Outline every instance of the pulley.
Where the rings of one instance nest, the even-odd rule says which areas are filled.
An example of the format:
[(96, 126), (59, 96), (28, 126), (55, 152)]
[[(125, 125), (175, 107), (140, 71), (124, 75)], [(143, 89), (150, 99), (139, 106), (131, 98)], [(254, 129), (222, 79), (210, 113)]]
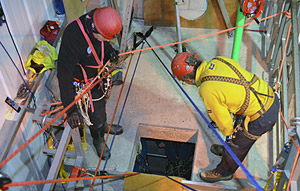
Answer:
[(241, 10), (245, 16), (249, 18), (253, 18), (256, 22), (258, 22), (257, 18), (261, 15), (264, 9), (264, 4), (265, 0), (240, 0), (240, 4)]

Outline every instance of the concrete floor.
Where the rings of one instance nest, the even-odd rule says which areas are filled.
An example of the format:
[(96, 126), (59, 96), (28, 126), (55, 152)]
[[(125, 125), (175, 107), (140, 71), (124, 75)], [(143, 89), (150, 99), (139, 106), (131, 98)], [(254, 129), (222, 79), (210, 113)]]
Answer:
[[(198, 173), (204, 170), (213, 169), (219, 163), (221, 158), (214, 155), (209, 151), (211, 143), (220, 143), (215, 134), (210, 130), (205, 122), (179, 88), (151, 50), (148, 50), (141, 53), (128, 97), (123, 112), (122, 109), (137, 61), (139, 53), (134, 54), (114, 121), (115, 125), (121, 116), (120, 123), (123, 127), (124, 133), (115, 137), (112, 149), (112, 157), (108, 160), (105, 170), (124, 173), (126, 171), (132, 171), (132, 168), (136, 154), (135, 152), (137, 148), (136, 139), (139, 126), (143, 124), (160, 127), (173, 127), (169, 129), (176, 133), (176, 129), (180, 128), (193, 129), (198, 131), (194, 158), (192, 180), (199, 184), (206, 184), (199, 179)], [(262, 48), (262, 34), (255, 32), (244, 32), (240, 55), (240, 64), (249, 71), (268, 81), (265, 59), (261, 52)], [(208, 61), (218, 55), (230, 57), (232, 49), (234, 37), (228, 38), (227, 32), (202, 39), (189, 42), (185, 44), (188, 52), (195, 53), (199, 57)], [(250, 151), (247, 158), (243, 163), (250, 173), (257, 180), (261, 187), (264, 187), (268, 176), (269, 162), (269, 156), (268, 135), (263, 135), (256, 143)], [(152, 47), (175, 42), (177, 37), (175, 27), (157, 27), (148, 39), (148, 41)], [(239, 168), (231, 181), (221, 181), (216, 184), (233, 188), (239, 190), (243, 188), (254, 188), (252, 184), (243, 171)], [(180, 82), (183, 88), (199, 108), (202, 113), (209, 119), (204, 105), (201, 99), (198, 95), (197, 87), (184, 84)], [(87, 135), (88, 148), (85, 152), (87, 159), (87, 167), (91, 169), (96, 168), (99, 160), (92, 145), (92, 141), (88, 130)], [(172, 59), (176, 54), (173, 48), (168, 46), (160, 49), (153, 49), (171, 72), (170, 67)], [(111, 96), (107, 104), (108, 123), (110, 123), (118, 98), (122, 86), (114, 86), (112, 90)], [(182, 28), (182, 40), (213, 33), (219, 30), (193, 29)], [(151, 26), (144, 26), (142, 21), (138, 20), (134, 20), (132, 24), (132, 28), (130, 32), (146, 32)], [(110, 181), (104, 184), (104, 190), (122, 190), (123, 180), (118, 181)], [(121, 70), (124, 78), (130, 58), (128, 57)], [(110, 146), (113, 137), (111, 134), (108, 139), (108, 145)], [(96, 182), (95, 189), (101, 190), (100, 184)], [(106, 161), (101, 161), (100, 169), (102, 170)], [(246, 28), (257, 28), (257, 24), (253, 24)], [(154, 131), (153, 137), (160, 137), (160, 135)], [(65, 159), (66, 164), (71, 159)], [(149, 47), (145, 43), (144, 48)], [(217, 132), (223, 137), (220, 131)]]

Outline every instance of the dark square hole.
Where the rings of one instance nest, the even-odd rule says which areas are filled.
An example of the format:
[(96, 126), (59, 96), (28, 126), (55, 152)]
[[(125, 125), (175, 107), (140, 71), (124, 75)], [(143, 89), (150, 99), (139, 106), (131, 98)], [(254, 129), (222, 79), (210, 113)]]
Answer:
[(134, 168), (133, 172), (140, 172), (144, 173), (160, 175), (165, 176), (175, 176), (184, 178), (190, 181), (192, 171), (195, 145), (194, 143), (178, 142), (165, 140), (161, 140), (145, 138), (141, 137), (139, 150), (136, 157)]

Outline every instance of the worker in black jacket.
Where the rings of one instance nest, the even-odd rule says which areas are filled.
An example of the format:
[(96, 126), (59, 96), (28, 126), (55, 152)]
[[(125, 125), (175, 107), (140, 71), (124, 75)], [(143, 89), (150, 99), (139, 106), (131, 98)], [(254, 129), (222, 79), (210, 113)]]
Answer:
[[(87, 86), (94, 78), (99, 77), (98, 73), (109, 59), (111, 62), (118, 60), (118, 51), (112, 47), (109, 41), (117, 37), (122, 28), (122, 20), (119, 13), (114, 9), (109, 7), (95, 9), (73, 21), (68, 24), (64, 31), (59, 52), (57, 68), (57, 75), (59, 83), (60, 93), (62, 102), (65, 108), (74, 101), (76, 95), (80, 94), (80, 90)], [(106, 90), (109, 85), (107, 79), (102, 81), (103, 83), (98, 84), (86, 94), (84, 101), (85, 107), (78, 107), (82, 104), (73, 105), (67, 112), (67, 120), (71, 128), (83, 127), (83, 117), (90, 130), (97, 153), (100, 157), (105, 140), (103, 135), (108, 129), (106, 113)], [(109, 132), (113, 135), (117, 129), (116, 134), (121, 134), (123, 131), (121, 126), (117, 127), (113, 126)], [(105, 144), (102, 160), (108, 157), (108, 148)]]

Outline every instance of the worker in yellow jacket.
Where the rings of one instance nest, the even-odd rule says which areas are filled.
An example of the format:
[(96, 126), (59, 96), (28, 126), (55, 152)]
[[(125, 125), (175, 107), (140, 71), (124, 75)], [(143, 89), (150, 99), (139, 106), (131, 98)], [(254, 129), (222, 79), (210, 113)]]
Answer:
[[(212, 120), (220, 130), (224, 136), (227, 136), (227, 141), (228, 145), (239, 159), (241, 161), (243, 161), (251, 147), (260, 136), (271, 130), (278, 118), (279, 106), (279, 99), (270, 86), (265, 81), (253, 74), (247, 71), (240, 66), (238, 62), (229, 58), (219, 56), (213, 59), (209, 62), (199, 60), (197, 56), (190, 53), (184, 52), (176, 55), (173, 60), (171, 66), (173, 75), (178, 79), (192, 85), (200, 86), (199, 90), (199, 94), (203, 100), (209, 115)], [(230, 180), (234, 172), (237, 170), (238, 166), (231, 156), (224, 148), (224, 146), (214, 144), (211, 147), (211, 152), (222, 157), (222, 159), (215, 169), (201, 172), (199, 177), (206, 182), (214, 182), (222, 180)]]

